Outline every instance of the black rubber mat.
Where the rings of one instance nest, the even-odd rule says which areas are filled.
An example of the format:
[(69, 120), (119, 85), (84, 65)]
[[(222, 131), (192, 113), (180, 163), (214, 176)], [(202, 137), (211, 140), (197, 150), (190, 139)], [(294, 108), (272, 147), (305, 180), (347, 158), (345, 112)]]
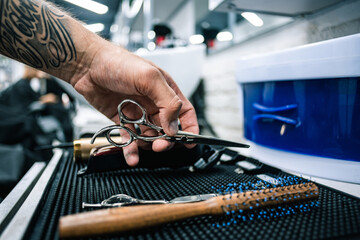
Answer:
[[(82, 166), (73, 163), (71, 153), (63, 157), (57, 170), (28, 229), (24, 239), (58, 239), (58, 221), (61, 216), (90, 210), (81, 208), (82, 202), (97, 203), (115, 194), (124, 193), (140, 199), (164, 199), (169, 200), (176, 197), (188, 195), (211, 193), (215, 190), (211, 187), (235, 183), (257, 182), (259, 179), (253, 174), (242, 173), (237, 170), (235, 165), (218, 165), (206, 173), (194, 173), (185, 168), (175, 170), (165, 169), (148, 170), (144, 169), (131, 169), (102, 173), (95, 173), (83, 176), (77, 176), (76, 173)], [(319, 186), (320, 192), (317, 206), (312, 207), (309, 211), (300, 211), (287, 215), (265, 218), (256, 216), (262, 213), (257, 212), (254, 216), (246, 216), (238, 221), (227, 226), (221, 226), (229, 220), (225, 217), (202, 216), (129, 233), (93, 238), (94, 239), (259, 239), (263, 240), (268, 239), (360, 239), (360, 200), (323, 186)], [(286, 174), (278, 170), (267, 167), (263, 171), (270, 171), (273, 176), (286, 178)], [(248, 159), (255, 164), (260, 164), (256, 161)]]

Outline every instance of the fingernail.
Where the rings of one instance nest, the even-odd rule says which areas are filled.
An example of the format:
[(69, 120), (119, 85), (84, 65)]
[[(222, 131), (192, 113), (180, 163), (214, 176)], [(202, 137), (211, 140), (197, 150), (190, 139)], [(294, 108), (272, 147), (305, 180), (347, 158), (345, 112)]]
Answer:
[(174, 135), (178, 132), (178, 120), (176, 120), (178, 119), (174, 120), (172, 122), (171, 121), (169, 126), (171, 133), (172, 131), (173, 136)]
[(138, 156), (136, 153), (132, 152), (128, 152), (124, 154), (124, 156), (128, 165), (132, 167), (137, 165), (139, 161)]

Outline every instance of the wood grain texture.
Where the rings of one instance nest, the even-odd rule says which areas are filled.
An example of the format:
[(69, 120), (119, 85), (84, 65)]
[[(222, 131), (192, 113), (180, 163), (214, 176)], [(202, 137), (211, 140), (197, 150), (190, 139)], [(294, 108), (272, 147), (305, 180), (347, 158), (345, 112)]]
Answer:
[(281, 187), (250, 191), (241, 193), (229, 194), (212, 198), (202, 202), (177, 204), (153, 205), (148, 205), (124, 207), (99, 210), (71, 215), (62, 217), (59, 224), (59, 233), (61, 238), (87, 236), (92, 236), (124, 232), (153, 226), (197, 216), (206, 215), (218, 215), (230, 210), (246, 210), (264, 207), (269, 207), (286, 203), (296, 202), (314, 199), (318, 198), (318, 187), (313, 183), (306, 183)]

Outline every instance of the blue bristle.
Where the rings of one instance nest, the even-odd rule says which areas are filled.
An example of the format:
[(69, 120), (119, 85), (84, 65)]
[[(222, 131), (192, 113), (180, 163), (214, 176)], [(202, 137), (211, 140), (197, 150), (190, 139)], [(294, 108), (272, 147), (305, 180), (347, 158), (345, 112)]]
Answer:
[[(278, 187), (282, 189), (263, 191), (271, 194), (273, 196), (262, 199), (256, 199), (255, 203), (251, 203), (247, 211), (240, 209), (240, 206), (247, 206), (248, 202), (243, 202), (242, 204), (226, 205), (224, 209), (226, 220), (219, 224), (212, 224), (216, 227), (225, 227), (239, 222), (237, 219), (244, 221), (266, 221), (269, 219), (277, 218), (287, 216), (298, 213), (304, 213), (309, 212), (311, 208), (319, 206), (319, 201), (313, 201), (308, 204), (306, 203), (273, 207), (257, 210), (256, 207), (259, 207), (261, 202), (264, 202), (281, 199), (285, 204), (293, 199), (299, 198), (299, 196), (289, 194), (286, 198), (280, 197), (282, 198), (276, 197), (278, 191), (286, 190), (288, 186), (302, 183), (311, 182), (307, 179), (303, 179), (296, 176), (288, 176), (290, 177), (278, 178), (271, 183), (260, 180), (253, 182), (250, 181), (245, 183), (230, 183), (226, 185), (222, 185), (217, 188), (213, 186), (211, 188), (214, 193), (215, 189), (219, 193), (223, 195), (230, 195), (229, 200), (234, 193), (241, 193), (249, 191), (254, 192), (252, 194), (268, 188)], [(308, 197), (315, 194), (314, 193), (310, 193), (304, 196)]]

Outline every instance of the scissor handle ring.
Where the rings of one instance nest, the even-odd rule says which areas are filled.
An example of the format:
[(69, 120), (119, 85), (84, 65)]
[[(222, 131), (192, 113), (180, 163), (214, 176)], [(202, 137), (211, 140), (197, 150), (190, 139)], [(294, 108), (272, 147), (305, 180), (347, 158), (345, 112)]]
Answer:
[[(109, 143), (113, 145), (113, 146), (120, 147), (125, 147), (127, 146), (134, 141), (134, 137), (133, 134), (128, 128), (120, 126), (115, 126), (107, 131), (106, 131), (105, 135)], [(110, 134), (113, 129), (122, 129), (126, 131), (128, 133), (130, 137), (128, 141), (124, 143), (120, 144), (119, 144), (112, 140)]]
[[(142, 124), (146, 123), (146, 110), (140, 104), (133, 100), (129, 99), (124, 99), (118, 106), (118, 112), (121, 125), (122, 124), (127, 123), (138, 124)], [(129, 118), (122, 112), (123, 106), (126, 103), (130, 103), (134, 104), (139, 108), (140, 108), (142, 112), (142, 116), (139, 119), (133, 120)]]
[[(163, 129), (160, 127), (155, 125), (148, 121), (147, 116), (146, 109), (140, 105), (140, 104), (133, 100), (129, 99), (124, 99), (118, 106), (118, 111), (120, 122), (120, 126), (124, 126), (126, 123), (143, 125), (151, 128), (157, 131), (158, 132), (162, 132)], [(124, 103), (130, 103), (134, 104), (140, 108), (142, 112), (142, 115), (140, 119), (134, 120), (130, 119), (122, 112), (123, 106)]]

